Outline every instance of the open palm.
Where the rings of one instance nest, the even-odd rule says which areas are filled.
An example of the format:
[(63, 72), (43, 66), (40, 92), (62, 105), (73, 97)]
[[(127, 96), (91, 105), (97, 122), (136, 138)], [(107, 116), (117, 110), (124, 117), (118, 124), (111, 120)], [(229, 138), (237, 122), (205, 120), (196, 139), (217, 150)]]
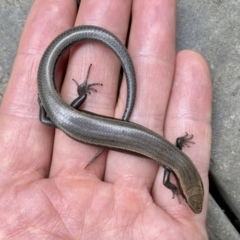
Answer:
[[(176, 4), (174, 0), (153, 0), (150, 5), (148, 0), (110, 1), (82, 0), (80, 9), (77, 13), (75, 0), (69, 1), (62, 0), (46, 1), (36, 0), (31, 10), (23, 32), (10, 80), (0, 110), (0, 222), (0, 239), (162, 239), (207, 239), (205, 224), (208, 193), (208, 171), (211, 137), (211, 85), (208, 67), (203, 58), (195, 52), (183, 51), (175, 55), (175, 26)], [(134, 110), (130, 120), (143, 125), (159, 133), (174, 143), (176, 138), (187, 132), (194, 134), (195, 145), (183, 149), (191, 158), (198, 169), (203, 180), (205, 193), (202, 214), (194, 214), (181, 197), (181, 205), (172, 196), (172, 192), (162, 185), (163, 169), (152, 160), (113, 151), (106, 151), (93, 163), (88, 168), (84, 169), (89, 160), (97, 153), (98, 148), (80, 143), (73, 140), (60, 131), (41, 124), (38, 119), (39, 109), (37, 101), (37, 71), (39, 62), (44, 51), (54, 37), (75, 25), (96, 25), (107, 29), (117, 35), (122, 42), (126, 42), (130, 14), (132, 18), (128, 46), (135, 68), (137, 80), (137, 96)], [(126, 83), (123, 81), (118, 95), (118, 83), (120, 63), (113, 53), (105, 45), (90, 41), (77, 45), (71, 49), (69, 58), (65, 54), (59, 64), (57, 81), (65, 75), (62, 87), (62, 96), (69, 104), (76, 96), (76, 85), (70, 80), (74, 78), (80, 83), (84, 80), (89, 64), (93, 63), (88, 82), (100, 82), (104, 85), (98, 88), (98, 92), (90, 95), (81, 108), (103, 115), (121, 118), (125, 106), (126, 96)]]

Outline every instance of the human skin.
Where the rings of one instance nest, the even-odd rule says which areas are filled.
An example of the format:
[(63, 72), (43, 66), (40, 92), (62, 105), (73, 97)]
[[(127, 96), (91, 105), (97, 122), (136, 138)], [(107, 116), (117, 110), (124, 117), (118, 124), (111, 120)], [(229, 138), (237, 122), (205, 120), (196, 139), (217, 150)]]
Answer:
[[(26, 22), (8, 86), (1, 105), (0, 118), (0, 239), (149, 239), (193, 240), (208, 239), (205, 226), (208, 197), (208, 173), (211, 143), (211, 115), (212, 89), (209, 70), (205, 60), (197, 53), (187, 50), (175, 53), (176, 4), (175, 0), (152, 0), (150, 5), (149, 0), (113, 1), (82, 0), (78, 12), (74, 0), (53, 0), (47, 1), (35, 0)], [(135, 106), (130, 121), (143, 125), (155, 131), (174, 144), (176, 138), (187, 132), (194, 135), (194, 145), (182, 149), (193, 160), (202, 178), (204, 186), (204, 200), (202, 214), (194, 214), (181, 196), (181, 205), (176, 199), (172, 199), (172, 192), (162, 185), (163, 168), (152, 160), (113, 151), (106, 151), (86, 169), (83, 169), (99, 148), (77, 142), (67, 136), (59, 130), (42, 125), (39, 120), (39, 107), (37, 101), (37, 72), (40, 59), (47, 46), (57, 35), (74, 26), (83, 25), (95, 25), (109, 30), (125, 43), (131, 13), (132, 19), (128, 45), (128, 49), (135, 67), (137, 83), (137, 94)], [(126, 103), (126, 84), (123, 80), (118, 96), (118, 79), (120, 63), (111, 50), (99, 43), (90, 41), (72, 48), (68, 62), (65, 55), (60, 66), (68, 66), (62, 88), (62, 96), (69, 104), (76, 96), (76, 86), (71, 79), (75, 79), (80, 83), (84, 80), (90, 63), (93, 63), (88, 83), (101, 82), (104, 86), (96, 86), (98, 92), (90, 94), (81, 108), (103, 115), (121, 118)], [(59, 69), (57, 81), (62, 77), (63, 68)], [(174, 176), (170, 181), (175, 182)]]

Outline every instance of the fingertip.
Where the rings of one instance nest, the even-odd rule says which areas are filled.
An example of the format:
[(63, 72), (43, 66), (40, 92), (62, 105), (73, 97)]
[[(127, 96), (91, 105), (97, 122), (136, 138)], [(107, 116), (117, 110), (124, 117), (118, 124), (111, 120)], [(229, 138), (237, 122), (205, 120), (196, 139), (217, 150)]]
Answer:
[(210, 72), (208, 65), (205, 59), (198, 53), (194, 51), (188, 50), (183, 50), (178, 53), (176, 57), (176, 67), (175, 71), (170, 104), (173, 103), (174, 105), (174, 112), (178, 110), (178, 115), (180, 114), (186, 117), (186, 115), (193, 120), (201, 121), (210, 123), (211, 119), (212, 105), (212, 86)]
[(32, 6), (25, 24), (18, 50), (18, 54), (37, 54), (42, 53), (53, 39), (59, 34), (73, 26), (77, 13), (76, 0), (71, 0), (72, 4), (68, 1), (57, 0), (55, 1), (47, 1), (35, 0)]
[[(192, 76), (198, 76), (202, 77), (197, 79), (201, 81), (198, 83), (207, 84), (210, 90), (212, 90), (212, 88), (210, 72), (209, 67), (207, 62), (202, 55), (197, 52), (190, 50), (183, 50), (179, 52), (178, 51), (176, 58), (176, 73), (187, 74), (193, 74)], [(187, 77), (186, 80), (191, 80), (192, 78)], [(174, 75), (177, 76), (177, 74)]]

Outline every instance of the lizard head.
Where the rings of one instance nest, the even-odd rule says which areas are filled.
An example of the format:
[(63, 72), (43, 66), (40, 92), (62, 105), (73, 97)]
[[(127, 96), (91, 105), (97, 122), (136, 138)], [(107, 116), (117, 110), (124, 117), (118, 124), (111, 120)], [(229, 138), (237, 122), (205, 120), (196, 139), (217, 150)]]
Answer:
[(203, 201), (204, 192), (203, 194), (203, 188), (199, 186), (194, 186), (187, 190), (186, 198), (185, 198), (187, 203), (193, 212), (197, 214), (201, 213), (202, 209)]

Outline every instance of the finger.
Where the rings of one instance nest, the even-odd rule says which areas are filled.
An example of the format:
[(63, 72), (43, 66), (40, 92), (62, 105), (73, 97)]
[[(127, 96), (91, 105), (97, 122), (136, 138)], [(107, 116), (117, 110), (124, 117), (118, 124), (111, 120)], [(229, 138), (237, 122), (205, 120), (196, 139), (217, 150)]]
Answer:
[[(139, 1), (133, 1), (132, 18), (132, 23), (129, 44), (129, 50), (132, 57), (136, 72), (137, 82), (137, 97), (133, 113), (130, 120), (145, 126), (161, 134), (162, 134), (164, 119), (173, 77), (175, 58), (175, 1), (153, 0), (150, 5), (148, 0), (143, 0)], [(151, 160), (128, 155), (112, 152), (107, 163), (106, 181), (129, 185), (130, 181), (132, 187), (141, 187), (151, 189), (157, 171), (158, 165)], [(121, 92), (116, 115), (119, 117), (119, 113), (125, 104), (124, 100), (125, 98), (125, 92), (126, 85), (124, 85)]]
[[(210, 75), (208, 67), (204, 59), (197, 53), (190, 51), (182, 51), (177, 55), (175, 76), (168, 110), (166, 118), (165, 131), (165, 135), (173, 144), (178, 136), (184, 135), (187, 132), (194, 135), (193, 141), (196, 143), (190, 147), (184, 147), (183, 150), (192, 160), (196, 166), (202, 178), (204, 187), (204, 199), (203, 214), (197, 216), (203, 220), (205, 220), (207, 207), (208, 191), (208, 171), (210, 158), (211, 138), (211, 123), (212, 101), (212, 91)], [(154, 199), (158, 205), (173, 215), (180, 212), (184, 212), (189, 213), (195, 216), (188, 207), (183, 199), (180, 205), (177, 200), (170, 200), (172, 196), (172, 193), (162, 185), (163, 173), (163, 169), (160, 169), (154, 184), (153, 193)], [(170, 182), (175, 182), (173, 176)]]
[[(68, 103), (72, 102), (77, 96), (75, 83), (71, 82), (74, 77), (81, 84), (86, 77), (87, 71), (90, 64), (92, 65), (89, 77), (88, 83), (98, 82), (103, 84), (103, 86), (95, 86), (98, 92), (93, 92), (88, 95), (87, 99), (81, 108), (91, 112), (107, 116), (113, 116), (116, 103), (116, 99), (117, 93), (120, 68), (120, 62), (113, 52), (107, 47), (99, 42), (88, 41), (77, 45), (71, 49), (70, 59), (67, 72), (62, 90), (62, 96)], [(78, 177), (80, 173), (86, 174), (93, 173), (102, 179), (105, 164), (104, 163), (106, 152), (98, 157), (96, 161), (85, 170), (83, 169), (91, 159), (99, 150), (99, 148), (80, 143), (71, 139), (61, 132), (57, 131), (52, 165), (51, 170), (51, 176), (65, 174)], [(124, 2), (119, 0), (115, 1), (111, 1), (83, 0), (81, 2), (76, 25), (93, 25), (101, 27), (108, 30), (118, 37), (124, 43), (125, 43), (130, 15), (131, 5), (131, 1)]]
[(43, 126), (39, 121), (39, 106), (37, 102), (37, 72), (40, 59), (46, 47), (57, 34), (72, 26), (76, 13), (76, 5), (75, 0), (69, 1), (60, 0), (56, 1), (45, 1), (37, 0), (33, 5), (29, 14), (20, 42), (9, 83), (1, 106), (0, 115), (0, 125), (1, 129), (0, 134), (0, 149), (1, 172), (0, 176), (6, 178), (14, 173), (15, 178), (21, 176), (28, 174), (33, 178), (40, 178), (46, 175), (49, 169), (52, 149), (53, 130), (48, 127)]

